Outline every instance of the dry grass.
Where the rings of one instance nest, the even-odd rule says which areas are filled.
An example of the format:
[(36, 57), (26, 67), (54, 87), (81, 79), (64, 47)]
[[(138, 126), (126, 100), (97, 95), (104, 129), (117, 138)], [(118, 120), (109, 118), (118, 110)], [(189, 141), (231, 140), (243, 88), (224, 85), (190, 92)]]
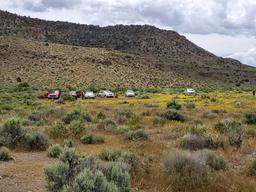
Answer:
[[(106, 148), (128, 149), (140, 156), (144, 161), (146, 169), (133, 175), (132, 187), (134, 191), (173, 191), (163, 166), (162, 161), (165, 154), (171, 148), (175, 148), (179, 147), (181, 138), (187, 133), (188, 128), (195, 124), (199, 119), (206, 129), (206, 135), (211, 136), (215, 139), (225, 137), (215, 130), (214, 126), (218, 121), (235, 115), (237, 120), (241, 122), (244, 129), (249, 127), (253, 129), (253, 125), (247, 125), (244, 121), (244, 112), (255, 112), (256, 104), (255, 98), (248, 93), (208, 93), (209, 98), (216, 98), (214, 102), (208, 99), (204, 99), (199, 95), (195, 97), (186, 97), (180, 94), (173, 95), (165, 94), (153, 94), (150, 99), (133, 98), (129, 99), (121, 97), (114, 99), (78, 100), (74, 102), (68, 102), (61, 104), (52, 101), (42, 100), (38, 100), (40, 107), (47, 108), (61, 108), (66, 112), (72, 111), (76, 108), (90, 113), (94, 122), (85, 124), (86, 132), (104, 136), (105, 142), (101, 144), (89, 145), (83, 145), (78, 138), (74, 138), (74, 146), (80, 154), (86, 154), (99, 155), (102, 150)], [(222, 155), (228, 162), (228, 168), (227, 170), (212, 174), (211, 182), (207, 185), (197, 189), (197, 191), (224, 191), (231, 192), (246, 191), (251, 192), (255, 190), (256, 184), (255, 178), (245, 176), (245, 171), (247, 166), (255, 156), (256, 150), (256, 142), (255, 138), (248, 138), (244, 137), (241, 149), (235, 149), (227, 144), (222, 148), (217, 149), (216, 153)], [(47, 157), (46, 152), (25, 153), (21, 151), (12, 153), (16, 160), (1, 165), (0, 176), (6, 175), (0, 182), (0, 188), (5, 187), (7, 192), (11, 188), (6, 185), (11, 182), (19, 182), (23, 183), (20, 191), (24, 191), (34, 189), (38, 186), (44, 186), (44, 179), (42, 168), (54, 162)], [(101, 121), (97, 119), (97, 115), (100, 111), (105, 114), (107, 119), (115, 120), (115, 114), (117, 110), (129, 110), (139, 117), (139, 121), (133, 126), (144, 127), (149, 136), (149, 140), (145, 141), (127, 141), (122, 134), (118, 134), (114, 132), (106, 132), (102, 130), (98, 130), (97, 125)], [(165, 112), (166, 108), (166, 103), (173, 99), (182, 104), (181, 113), (189, 118), (184, 122), (168, 121), (162, 125), (153, 125), (153, 119), (158, 117), (157, 113)], [(22, 117), (26, 117), (30, 112), (29, 106), (21, 112), (14, 109), (3, 115), (0, 120), (0, 126), (8, 116), (23, 114)], [(202, 117), (203, 112), (219, 109), (216, 119), (211, 119)], [(35, 131), (46, 133), (49, 125), (32, 126)], [(196, 109), (188, 109), (185, 107), (187, 102), (192, 100), (196, 105)], [(58, 143), (63, 145), (63, 139), (54, 139), (50, 138), (50, 143)], [(154, 111), (145, 117), (142, 113), (150, 109)], [(151, 103), (156, 106), (152, 108), (148, 107), (145, 103)], [(240, 106), (234, 105), (237, 101), (241, 102)], [(219, 112), (221, 110), (225, 110), (225, 113)], [(28, 183), (29, 188), (23, 184)], [(120, 126), (129, 126), (127, 125), (117, 125)]]

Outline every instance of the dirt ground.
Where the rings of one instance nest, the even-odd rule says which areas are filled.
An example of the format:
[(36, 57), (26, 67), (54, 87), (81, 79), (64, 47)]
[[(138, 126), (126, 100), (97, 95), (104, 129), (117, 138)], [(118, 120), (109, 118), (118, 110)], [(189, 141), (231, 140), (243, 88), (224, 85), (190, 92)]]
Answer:
[(14, 152), (13, 150), (12, 155), (14, 160), (7, 162), (0, 162), (0, 192), (46, 192), (46, 187), (45, 181), (43, 175), (43, 168), (48, 165), (54, 164), (56, 160), (49, 159), (46, 154), (46, 152)]

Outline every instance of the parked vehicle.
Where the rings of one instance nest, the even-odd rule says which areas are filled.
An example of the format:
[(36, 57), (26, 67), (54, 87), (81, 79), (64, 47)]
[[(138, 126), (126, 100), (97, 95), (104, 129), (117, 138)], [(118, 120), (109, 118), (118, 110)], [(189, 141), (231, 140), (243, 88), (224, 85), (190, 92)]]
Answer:
[(196, 91), (194, 89), (188, 88), (184, 91), (184, 94), (187, 96), (195, 96), (196, 95)]
[(136, 93), (132, 90), (128, 90), (125, 92), (125, 96), (128, 97), (135, 97), (136, 95)]
[(59, 90), (51, 90), (50, 92), (49, 90), (48, 99), (59, 99), (61, 95), (61, 91)]
[(114, 96), (116, 95), (112, 92), (107, 90), (101, 90), (98, 94), (99, 97), (112, 98), (116, 97)]
[(82, 92), (80, 91), (70, 91), (69, 94), (77, 99), (81, 97), (82, 96)]
[(86, 91), (85, 93), (84, 91), (82, 98), (85, 99), (95, 99), (96, 95), (95, 96), (94, 92), (90, 91)]

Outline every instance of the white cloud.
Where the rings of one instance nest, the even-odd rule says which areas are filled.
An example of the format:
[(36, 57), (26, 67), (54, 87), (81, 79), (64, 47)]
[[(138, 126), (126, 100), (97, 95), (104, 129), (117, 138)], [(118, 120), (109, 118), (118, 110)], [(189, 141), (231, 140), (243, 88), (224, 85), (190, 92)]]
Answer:
[(231, 55), (229, 56), (232, 58), (234, 58), (241, 61), (242, 62), (252, 66), (256, 67), (256, 49), (254, 48), (250, 49), (248, 51), (242, 52), (238, 52)]

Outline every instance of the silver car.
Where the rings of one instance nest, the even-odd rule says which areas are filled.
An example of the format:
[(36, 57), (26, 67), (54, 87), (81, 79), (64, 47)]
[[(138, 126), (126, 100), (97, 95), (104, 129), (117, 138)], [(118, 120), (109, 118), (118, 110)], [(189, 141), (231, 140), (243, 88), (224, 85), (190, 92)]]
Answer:
[(184, 91), (184, 94), (187, 96), (195, 96), (196, 95), (196, 91), (194, 89), (188, 88)]
[(95, 96), (94, 92), (90, 91), (87, 91), (83, 93), (83, 99), (95, 99), (96, 95)]
[(107, 90), (101, 90), (98, 94), (99, 97), (112, 98), (116, 97), (114, 96), (116, 95), (112, 92)]
[(125, 96), (128, 97), (135, 97), (136, 95), (136, 93), (132, 90), (128, 90), (125, 92)]

